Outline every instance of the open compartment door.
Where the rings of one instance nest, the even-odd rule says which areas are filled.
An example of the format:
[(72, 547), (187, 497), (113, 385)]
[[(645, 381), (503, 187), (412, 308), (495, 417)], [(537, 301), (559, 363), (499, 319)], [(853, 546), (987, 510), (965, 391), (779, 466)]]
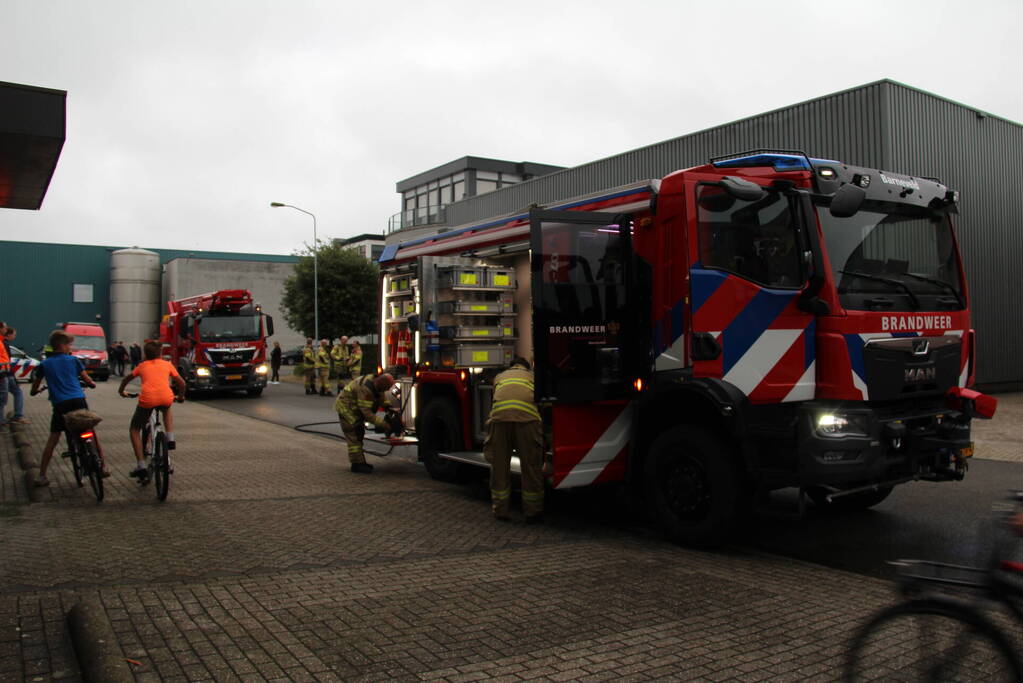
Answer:
[(637, 288), (628, 286), (633, 276), (632, 223), (631, 216), (604, 212), (551, 211), (533, 210), (531, 214), (531, 285), (533, 301), (533, 339), (536, 397), (539, 402), (576, 403), (627, 398), (634, 380), (642, 376), (646, 348), (642, 342), (648, 335), (641, 323), (642, 311), (648, 311), (649, 303), (637, 301)]

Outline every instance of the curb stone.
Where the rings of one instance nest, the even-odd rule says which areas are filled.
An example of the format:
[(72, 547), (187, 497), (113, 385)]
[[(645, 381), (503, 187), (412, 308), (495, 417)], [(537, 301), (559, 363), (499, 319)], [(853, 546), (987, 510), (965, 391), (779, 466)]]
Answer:
[(40, 463), (36, 458), (33, 450), (29, 444), (22, 447), (19, 447), (17, 453), (20, 466), (23, 471), (31, 468), (38, 468)]
[(69, 631), (82, 674), (83, 680), (87, 681), (120, 683), (133, 681), (134, 677), (123, 657), (115, 634), (104, 609), (96, 598), (84, 598), (71, 608), (67, 616)]

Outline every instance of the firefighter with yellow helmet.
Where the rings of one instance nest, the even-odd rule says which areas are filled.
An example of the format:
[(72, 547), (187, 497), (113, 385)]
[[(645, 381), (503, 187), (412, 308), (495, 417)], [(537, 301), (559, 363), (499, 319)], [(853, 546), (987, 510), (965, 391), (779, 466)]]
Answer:
[(393, 431), (392, 424), (377, 414), (377, 410), (388, 407), (387, 393), (394, 383), (393, 376), (387, 372), (378, 376), (364, 375), (349, 382), (339, 394), (334, 404), (347, 445), (348, 455), (352, 472), (361, 473), (371, 473), (374, 467), (365, 461), (363, 442), (365, 434), (365, 422), (370, 422), (390, 435)]
[(522, 488), (522, 507), (527, 523), (539, 522), (542, 518), (544, 493), (542, 472), (543, 446), (543, 429), (539, 412), (534, 401), (534, 380), (529, 361), (517, 356), (509, 368), (495, 377), (493, 399), (484, 448), (485, 457), (491, 466), (490, 481), (493, 515), (500, 520), (508, 520), (511, 489), (510, 464), (513, 449), (517, 452), (521, 466)]

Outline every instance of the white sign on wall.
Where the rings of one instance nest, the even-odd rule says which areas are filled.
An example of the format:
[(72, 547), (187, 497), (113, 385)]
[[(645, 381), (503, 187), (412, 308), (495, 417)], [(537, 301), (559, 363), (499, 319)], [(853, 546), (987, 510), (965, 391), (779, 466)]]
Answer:
[(73, 303), (94, 303), (94, 284), (73, 284)]

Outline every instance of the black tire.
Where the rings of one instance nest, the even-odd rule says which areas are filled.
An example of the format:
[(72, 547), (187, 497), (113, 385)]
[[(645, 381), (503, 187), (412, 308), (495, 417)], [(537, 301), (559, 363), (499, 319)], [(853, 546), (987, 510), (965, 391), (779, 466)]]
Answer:
[(166, 500), (169, 489), (169, 459), (165, 433), (158, 433), (154, 444), (153, 467), (153, 475), (155, 483), (155, 487), (158, 500), (162, 502)]
[(1023, 669), (1009, 640), (987, 617), (967, 605), (949, 598), (930, 598), (911, 601), (890, 607), (877, 614), (857, 631), (847, 652), (844, 675), (845, 681), (880, 680), (982, 681), (986, 682), (1023, 681)]
[(104, 497), (104, 485), (101, 470), (101, 462), (97, 448), (94, 441), (84, 441), (83, 468), (88, 477), (93, 492), (98, 502), (102, 501)]
[(260, 387), (256, 388), (250, 388), (246, 390), (247, 395), (251, 397), (259, 397), (263, 392), (264, 387)]
[(700, 428), (681, 424), (663, 433), (651, 444), (644, 467), (644, 490), (650, 512), (666, 536), (675, 542), (707, 545), (720, 543), (727, 539), (738, 516), (742, 495), (742, 486), (729, 448), (717, 438)]
[(815, 505), (823, 511), (831, 513), (846, 513), (864, 510), (872, 507), (884, 501), (893, 490), (893, 486), (883, 486), (873, 490), (839, 497), (830, 502), (826, 498), (829, 491), (821, 487), (810, 487), (805, 491)]
[(96, 379), (99, 381), (106, 382), (109, 380), (109, 373), (104, 373), (106, 374), (97, 375)]
[(74, 445), (69, 443), (69, 457), (72, 466), (74, 478), (76, 483), (80, 489), (83, 485), (83, 472), (77, 447)]
[(437, 480), (451, 482), (461, 480), (465, 471), (465, 466), (461, 463), (438, 457), (439, 452), (455, 452), (463, 449), (462, 430), (456, 407), (452, 401), (444, 398), (435, 398), (426, 405), (418, 417), (417, 424), (417, 434), (419, 442), (419, 456), (431, 477)]

